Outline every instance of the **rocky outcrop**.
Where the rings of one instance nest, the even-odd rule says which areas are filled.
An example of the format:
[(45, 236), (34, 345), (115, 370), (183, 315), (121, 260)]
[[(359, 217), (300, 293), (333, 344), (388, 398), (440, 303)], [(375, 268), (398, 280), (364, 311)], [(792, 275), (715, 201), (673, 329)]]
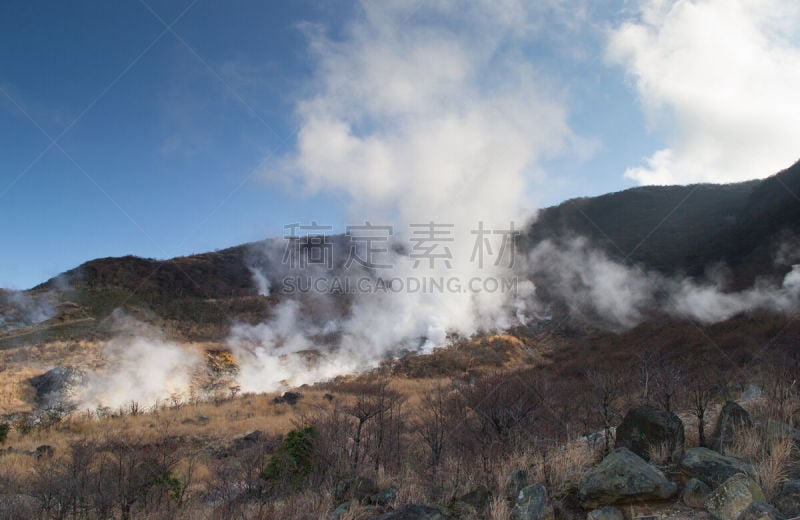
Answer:
[(523, 470), (518, 470), (512, 472), (506, 476), (503, 489), (505, 497), (511, 501), (516, 500), (521, 490), (529, 484), (527, 471)]
[(630, 450), (645, 460), (650, 460), (652, 450), (666, 448), (673, 462), (677, 462), (683, 454), (684, 446), (684, 426), (678, 415), (647, 405), (631, 409), (624, 418), (622, 424), (616, 429), (616, 447), (624, 447)]
[(735, 432), (743, 428), (751, 428), (753, 424), (750, 414), (734, 401), (727, 401), (721, 409), (715, 428), (710, 439), (712, 448), (716, 451), (721, 452), (729, 446), (733, 440)]
[(763, 502), (756, 501), (751, 503), (748, 507), (738, 518), (738, 520), (783, 520), (783, 517), (777, 509), (771, 505)]
[(692, 477), (685, 485), (682, 495), (682, 499), (685, 505), (695, 509), (701, 509), (705, 507), (705, 503), (712, 490), (707, 484), (700, 480)]
[(753, 476), (752, 466), (736, 458), (724, 456), (707, 448), (693, 448), (688, 450), (680, 463), (681, 469), (691, 476), (704, 482), (712, 488), (715, 488), (733, 476), (740, 473)]
[(706, 509), (718, 520), (736, 520), (755, 502), (766, 502), (763, 492), (756, 482), (748, 476), (740, 473), (736, 474), (725, 481), (710, 494), (706, 502)]
[(484, 485), (480, 485), (457, 498), (449, 504), (448, 508), (450, 512), (454, 513), (458, 518), (465, 517), (474, 517), (480, 515), (486, 511), (492, 499), (492, 495), (488, 488)]
[(363, 477), (356, 477), (339, 481), (334, 488), (333, 493), (333, 498), (338, 501), (341, 501), (349, 498), (354, 499), (360, 502), (365, 502), (373, 495), (379, 492), (377, 485), (370, 479)]
[(763, 392), (762, 388), (758, 384), (752, 383), (748, 383), (745, 387), (741, 395), (741, 401), (746, 402), (754, 400), (759, 398), (762, 396)]
[(364, 506), (359, 505), (358, 501), (353, 500), (342, 503), (335, 509), (327, 515), (327, 520), (342, 520), (345, 518), (352, 518), (355, 513), (355, 518), (375, 518), (375, 516), (384, 513), (385, 509), (381, 506), (369, 505)]
[(800, 516), (800, 480), (789, 480), (781, 484), (776, 493), (772, 501), (775, 507), (786, 517), (793, 517)]
[(369, 501), (372, 504), (383, 506), (391, 505), (396, 499), (399, 493), (399, 489), (394, 485), (392, 485), (387, 488), (381, 491), (370, 496)]
[(444, 520), (448, 518), (442, 511), (438, 509), (416, 504), (410, 504), (394, 511), (387, 512), (377, 517), (377, 520)]
[(273, 400), (273, 404), (279, 404), (286, 403), (292, 406), (294, 406), (298, 401), (304, 397), (302, 393), (296, 392), (286, 392), (279, 396), (275, 397)]
[(612, 504), (643, 500), (657, 500), (666, 499), (674, 495), (677, 490), (676, 484), (668, 480), (662, 472), (650, 465), (643, 459), (625, 447), (616, 449), (606, 456), (603, 461), (585, 475), (579, 483), (579, 498), (584, 508), (595, 508)]
[(520, 491), (511, 514), (512, 520), (554, 520), (554, 510), (552, 505), (549, 500), (546, 488), (540, 484), (536, 484), (525, 487)]
[(587, 516), (587, 520), (624, 520), (624, 516), (621, 511), (617, 508), (612, 506), (605, 506), (605, 507), (598, 509), (593, 510), (589, 512)]
[(35, 458), (39, 459), (46, 458), (52, 458), (56, 449), (52, 445), (39, 445), (35, 450), (34, 454)]
[(61, 405), (69, 405), (73, 398), (73, 392), (86, 383), (86, 374), (82, 371), (75, 368), (63, 366), (58, 366), (40, 375), (30, 378), (29, 382), (35, 390), (36, 394), (35, 400), (38, 407), (51, 407)]
[(797, 449), (800, 449), (800, 430), (796, 429), (789, 425), (772, 419), (769, 419), (766, 423), (766, 433), (770, 439), (779, 440), (777, 439), (789, 438), (794, 444)]
[(266, 436), (262, 430), (255, 430), (242, 437), (234, 439), (233, 444), (233, 448), (237, 450), (242, 450), (260, 445), (266, 440)]
[(350, 512), (350, 510), (357, 507), (357, 501), (349, 501), (343, 503), (338, 506), (331, 512), (327, 516), (327, 520), (341, 520), (344, 516)]

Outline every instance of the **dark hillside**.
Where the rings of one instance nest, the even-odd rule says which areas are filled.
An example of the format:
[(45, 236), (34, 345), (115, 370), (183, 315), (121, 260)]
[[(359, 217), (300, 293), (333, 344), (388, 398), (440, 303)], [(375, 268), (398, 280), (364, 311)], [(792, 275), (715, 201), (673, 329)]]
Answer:
[(757, 276), (776, 273), (783, 274), (788, 266), (775, 266), (773, 261), (779, 246), (797, 233), (800, 220), (800, 167), (799, 163), (765, 180), (723, 185), (706, 184), (687, 186), (641, 187), (593, 198), (575, 199), (542, 211), (537, 222), (533, 224), (525, 238), (525, 246), (530, 248), (543, 239), (559, 240), (573, 236), (586, 236), (596, 246), (604, 249), (612, 258), (640, 264), (663, 273), (686, 273), (693, 276), (701, 276), (709, 266), (722, 262), (733, 269), (735, 285), (739, 287), (751, 285)]

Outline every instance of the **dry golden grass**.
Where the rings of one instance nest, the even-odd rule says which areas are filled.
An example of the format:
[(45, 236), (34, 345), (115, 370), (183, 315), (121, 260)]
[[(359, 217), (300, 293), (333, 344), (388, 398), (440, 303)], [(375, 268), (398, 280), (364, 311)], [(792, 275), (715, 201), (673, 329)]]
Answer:
[(417, 409), (421, 403), (422, 396), (438, 386), (446, 387), (452, 382), (451, 378), (441, 377), (437, 377), (422, 379), (414, 379), (402, 377), (393, 377), (391, 381), (391, 388), (401, 394), (405, 399), (405, 406), (411, 409)]
[(650, 460), (653, 464), (658, 465), (664, 465), (669, 463), (671, 458), (672, 450), (671, 451), (668, 443), (664, 442), (656, 445), (651, 445), (649, 451), (650, 456)]
[(401, 477), (403, 485), (399, 487), (399, 491), (395, 501), (396, 505), (420, 503), (424, 503), (428, 500), (430, 492), (429, 484), (420, 481), (417, 474), (408, 468)]
[[(35, 428), (25, 433), (12, 429), (5, 444), (19, 449), (31, 451), (41, 444), (48, 444), (63, 452), (71, 443), (80, 440), (96, 440), (121, 436), (131, 436), (144, 441), (153, 441), (167, 437), (178, 437), (197, 440), (211, 446), (228, 444), (234, 439), (258, 430), (270, 435), (282, 435), (321, 412), (350, 403), (356, 396), (334, 390), (336, 385), (323, 385), (294, 389), (304, 395), (295, 405), (273, 402), (282, 393), (258, 394), (246, 394), (219, 402), (196, 402), (173, 406), (165, 401), (160, 408), (136, 415), (117, 414), (107, 417), (97, 417), (93, 411), (76, 412), (52, 428), (46, 430)], [(448, 379), (412, 380), (401, 377), (392, 380), (391, 387), (406, 399), (405, 410), (413, 410), (423, 393), (438, 383), (447, 383)], [(333, 393), (333, 400), (325, 399), (327, 393)], [(23, 377), (24, 386), (31, 387)]]
[(0, 372), (0, 415), (30, 411), (34, 405), (35, 391), (28, 381), (31, 377), (37, 376), (58, 365), (72, 366), (92, 370), (102, 365), (102, 346), (99, 342), (85, 341), (54, 342), (23, 346), (0, 350), (0, 365), (5, 369)]
[(29, 455), (11, 453), (0, 457), (0, 472), (4, 477), (18, 481), (22, 480), (33, 475), (34, 469)]
[(64, 449), (72, 442), (84, 439), (96, 439), (126, 435), (147, 440), (155, 440), (167, 437), (181, 437), (201, 439), (210, 444), (222, 444), (256, 430), (260, 430), (268, 434), (277, 435), (292, 429), (303, 414), (308, 414), (320, 408), (333, 406), (323, 398), (324, 392), (311, 390), (304, 392), (304, 397), (294, 406), (283, 403), (275, 404), (272, 400), (279, 394), (247, 395), (220, 403), (188, 404), (173, 408), (163, 408), (151, 413), (98, 418), (84, 413), (77, 413), (66, 419), (59, 425), (48, 430), (34, 429), (27, 435), (12, 429), (5, 444), (29, 451), (44, 443)]
[[(544, 482), (548, 482), (551, 494), (556, 496), (565, 494), (570, 490), (576, 488), (578, 483), (592, 464), (596, 463), (602, 457), (598, 448), (590, 446), (584, 441), (576, 440), (561, 446), (551, 448), (547, 451), (543, 461), (537, 466), (538, 472)], [(532, 481), (539, 481), (537, 478)]]
[(27, 380), (41, 372), (32, 368), (13, 367), (0, 372), (0, 415), (16, 413), (30, 410), (35, 396), (35, 392)]
[(793, 441), (789, 437), (772, 434), (763, 428), (755, 427), (735, 431), (732, 444), (727, 451), (727, 454), (746, 460), (752, 464), (755, 472), (756, 478), (768, 499), (773, 497), (780, 484), (788, 478), (790, 468), (795, 462)]
[(544, 363), (544, 347), (542, 343), (524, 340), (510, 334), (498, 334), (484, 337), (463, 338), (444, 348), (438, 348), (426, 355), (410, 355), (386, 362), (384, 366), (389, 368), (394, 376), (403, 375), (413, 379), (443, 377), (456, 377), (487, 370), (510, 369), (526, 366), (538, 366)]
[(489, 512), (489, 520), (511, 520), (511, 508), (504, 497), (494, 497), (490, 505)]

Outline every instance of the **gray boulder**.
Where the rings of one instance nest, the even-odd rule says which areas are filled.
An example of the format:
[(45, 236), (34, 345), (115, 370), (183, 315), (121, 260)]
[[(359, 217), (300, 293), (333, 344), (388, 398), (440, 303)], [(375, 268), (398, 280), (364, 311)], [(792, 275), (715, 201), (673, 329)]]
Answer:
[(72, 392), (84, 385), (87, 377), (84, 371), (76, 368), (65, 366), (58, 366), (40, 375), (32, 377), (28, 380), (30, 384), (35, 390), (35, 399), (38, 407), (43, 408), (65, 405), (71, 405), (73, 398)]
[(790, 480), (782, 483), (778, 489), (772, 502), (777, 509), (784, 515), (788, 517), (793, 517), (800, 516), (800, 481), (796, 480)]
[(392, 485), (387, 488), (381, 491), (370, 496), (370, 503), (377, 505), (384, 506), (392, 504), (396, 499), (399, 493), (399, 489), (396, 486)]
[(327, 516), (328, 520), (339, 520), (345, 516), (349, 512), (351, 508), (356, 507), (357, 502), (348, 501), (343, 503), (338, 506), (331, 512)]
[(677, 462), (683, 454), (685, 438), (683, 422), (676, 414), (647, 405), (634, 408), (628, 411), (621, 424), (616, 431), (616, 447), (625, 447), (649, 462), (652, 448), (666, 447), (670, 454), (670, 458), (673, 462)]
[(294, 406), (298, 401), (304, 397), (302, 393), (296, 392), (286, 392), (279, 396), (274, 398), (273, 401), (274, 404), (279, 404), (286, 403), (292, 406)]
[(349, 498), (361, 501), (367, 501), (372, 495), (376, 494), (380, 491), (375, 483), (370, 478), (360, 477), (351, 478), (339, 481), (336, 485), (333, 491), (333, 498), (338, 501), (342, 501)]
[(512, 501), (516, 500), (517, 497), (523, 488), (529, 485), (528, 474), (526, 470), (516, 470), (507, 475), (504, 485), (504, 493), (505, 497)]
[(438, 509), (416, 504), (410, 504), (394, 511), (387, 512), (377, 517), (377, 520), (443, 520), (448, 518)]
[(704, 482), (713, 489), (735, 475), (741, 473), (753, 476), (753, 469), (748, 463), (732, 457), (728, 457), (706, 448), (693, 448), (688, 450), (680, 463), (681, 469), (691, 476)]
[(745, 402), (757, 399), (762, 396), (763, 392), (760, 386), (754, 383), (750, 383), (746, 385), (746, 386), (741, 395), (741, 400)]
[(457, 500), (457, 504), (466, 504), (477, 512), (483, 511), (489, 504), (492, 498), (491, 493), (487, 487), (481, 484), (480, 486), (461, 496)]
[(705, 503), (712, 490), (707, 484), (700, 480), (695, 478), (691, 478), (684, 487), (682, 498), (683, 502), (688, 506), (695, 509), (702, 509), (705, 507)]
[(738, 520), (783, 520), (783, 517), (777, 509), (771, 505), (763, 502), (756, 501), (751, 503), (748, 507), (738, 518)]
[(378, 515), (384, 513), (385, 509), (380, 506), (372, 505), (360, 506), (357, 501), (349, 501), (341, 504), (335, 509), (327, 515), (327, 520), (340, 520), (344, 518), (350, 518), (355, 511), (356, 518), (373, 518)]
[(233, 444), (233, 448), (237, 450), (243, 450), (249, 448), (258, 446), (261, 443), (266, 440), (267, 437), (262, 430), (256, 430), (242, 437), (234, 439)]
[(718, 417), (716, 425), (710, 439), (712, 448), (716, 451), (721, 452), (730, 445), (733, 440), (735, 432), (743, 428), (751, 428), (753, 424), (750, 414), (734, 401), (727, 401), (722, 408)]
[(769, 419), (766, 424), (766, 433), (770, 439), (776, 439), (789, 438), (799, 450), (800, 448), (800, 430), (796, 429), (789, 425), (772, 419)]
[(707, 510), (718, 520), (737, 520), (750, 507), (753, 502), (765, 502), (766, 500), (762, 490), (756, 482), (748, 476), (740, 473), (736, 474), (725, 481), (710, 494), (705, 505)]
[(584, 508), (594, 508), (619, 503), (642, 500), (655, 500), (666, 499), (674, 495), (677, 490), (676, 484), (668, 480), (662, 472), (650, 465), (643, 459), (626, 448), (622, 447), (614, 450), (582, 478), (579, 484), (579, 498)]
[(512, 520), (554, 520), (554, 510), (552, 505), (549, 500), (546, 488), (541, 484), (535, 484), (525, 487), (520, 491), (511, 514)]
[(46, 458), (52, 458), (56, 449), (52, 445), (39, 445), (35, 450), (34, 454), (35, 458), (39, 459)]
[(624, 520), (623, 514), (618, 508), (611, 506), (605, 506), (605, 507), (591, 511), (587, 514), (587, 520)]

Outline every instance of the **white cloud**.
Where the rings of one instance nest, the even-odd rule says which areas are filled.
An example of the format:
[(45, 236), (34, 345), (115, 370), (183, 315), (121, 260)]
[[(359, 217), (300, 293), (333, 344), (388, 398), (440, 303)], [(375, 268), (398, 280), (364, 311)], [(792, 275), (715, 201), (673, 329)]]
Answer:
[(565, 109), (554, 89), (531, 64), (519, 58), (518, 45), (535, 25), (537, 16), (517, 1), (494, 3), (484, 2), (466, 7), (454, 2), (424, 2), (413, 12), (414, 2), (364, 3), (362, 17), (350, 25), (345, 39), (330, 40), (319, 27), (307, 28), (316, 64), (316, 92), (297, 106), (301, 122), (296, 153), (288, 158), (280, 174), (291, 175), (308, 191), (333, 190), (347, 195), (355, 215), (396, 213), (401, 219), (438, 218), (460, 221), (467, 213), (474, 221), (476, 208), (503, 220), (531, 202), (524, 199), (527, 182), (541, 174), (536, 162), (544, 156), (562, 152), (573, 138)]
[(627, 170), (625, 175), (644, 184), (662, 184), (700, 182), (732, 182), (767, 176), (789, 166), (800, 157), (800, 6), (793, 0), (708, 0), (667, 2), (663, 0), (641, 0), (637, 19), (628, 21), (611, 32), (607, 52), (608, 61), (622, 66), (632, 79), (650, 124), (668, 134), (668, 146), (644, 160), (644, 164)]

